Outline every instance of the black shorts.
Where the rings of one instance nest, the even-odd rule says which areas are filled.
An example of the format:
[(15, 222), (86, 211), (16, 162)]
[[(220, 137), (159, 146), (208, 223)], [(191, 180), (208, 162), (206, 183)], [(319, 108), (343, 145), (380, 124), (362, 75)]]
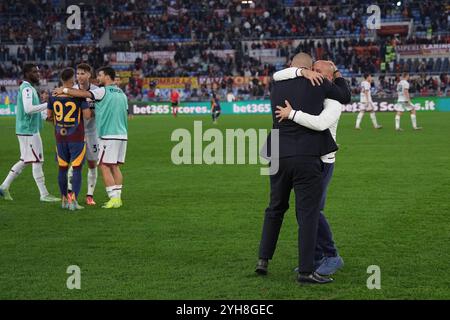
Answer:
[(178, 107), (178, 102), (172, 102), (171, 105), (173, 107)]

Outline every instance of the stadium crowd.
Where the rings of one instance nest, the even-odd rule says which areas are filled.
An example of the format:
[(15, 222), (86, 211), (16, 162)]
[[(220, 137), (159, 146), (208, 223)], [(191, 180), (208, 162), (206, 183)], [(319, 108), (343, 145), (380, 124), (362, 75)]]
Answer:
[[(144, 60), (139, 58), (124, 68), (143, 77), (216, 77), (239, 76), (253, 77), (268, 76), (285, 65), (294, 54), (301, 51), (308, 52), (316, 59), (329, 59), (334, 61), (352, 83), (352, 79), (365, 73), (386, 74), (385, 79), (392, 79), (391, 74), (406, 71), (413, 71), (419, 74), (433, 72), (433, 76), (420, 76), (428, 79), (427, 87), (438, 88), (448, 84), (442, 80), (450, 70), (448, 58), (437, 71), (428, 62), (416, 70), (395, 59), (385, 59), (398, 44), (419, 44), (450, 43), (449, 31), (450, 26), (449, 5), (446, 1), (410, 1), (400, 6), (392, 5), (392, 1), (377, 1), (381, 8), (381, 15), (393, 21), (414, 20), (414, 31), (410, 37), (394, 36), (373, 38), (365, 26), (367, 15), (365, 10), (371, 1), (257, 0), (247, 6), (238, 1), (199, 1), (185, 0), (171, 1), (93, 0), (85, 1), (82, 12), (82, 30), (68, 30), (63, 22), (68, 15), (62, 6), (63, 0), (25, 0), (21, 4), (13, 0), (5, 0), (0, 3), (0, 79), (19, 79), (23, 60), (40, 62), (43, 79), (56, 82), (61, 68), (74, 65), (81, 61), (89, 63), (96, 68), (108, 64), (108, 53), (120, 51), (140, 52), (161, 51), (174, 51), (173, 60), (163, 62), (150, 58)], [(236, 96), (263, 96), (268, 94), (267, 85), (253, 80), (249, 85), (235, 88), (226, 83), (219, 83), (217, 87), (225, 93), (232, 90)], [(248, 51), (268, 48), (276, 50), (277, 64), (268, 63), (250, 55)], [(146, 99), (153, 89), (143, 90), (139, 85), (139, 81), (131, 81), (127, 90), (131, 96)], [(202, 87), (198, 90), (187, 87), (185, 97), (193, 98), (202, 97), (209, 89)], [(210, 50), (233, 50), (233, 55), (224, 57), (213, 54)], [(281, 39), (303, 39), (297, 46), (290, 45)], [(391, 88), (383, 83), (381, 87), (388, 93)], [(106, 31), (112, 39), (103, 40)]]
[[(332, 0), (315, 1), (309, 0), (256, 0), (247, 6), (238, 1), (187, 0), (169, 1), (156, 0), (150, 1), (122, 0), (88, 0), (83, 7), (83, 27), (78, 32), (67, 32), (62, 22), (67, 16), (62, 0), (26, 0), (19, 2), (12, 0), (3, 0), (0, 4), (0, 32), (1, 42), (43, 42), (48, 45), (53, 41), (67, 40), (74, 42), (86, 40), (99, 41), (104, 31), (111, 27), (137, 28), (136, 39), (143, 34), (150, 39), (180, 39), (217, 41), (230, 48), (239, 39), (254, 39), (284, 37), (304, 37), (362, 35), (368, 34), (365, 27), (366, 9), (373, 2), (368, 0), (359, 1), (349, 0), (342, 1)], [(380, 0), (376, 2), (380, 7), (382, 16), (404, 19), (416, 19), (417, 31), (426, 31), (430, 26), (433, 32), (447, 31), (449, 22), (445, 6), (447, 1), (409, 1), (404, 5), (398, 6), (387, 0)]]

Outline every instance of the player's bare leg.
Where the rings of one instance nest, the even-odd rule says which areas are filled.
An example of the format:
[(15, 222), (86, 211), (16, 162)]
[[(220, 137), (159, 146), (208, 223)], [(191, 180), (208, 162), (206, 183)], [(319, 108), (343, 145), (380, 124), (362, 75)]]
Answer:
[(121, 203), (121, 196), (123, 181), (123, 176), (120, 169), (119, 165), (113, 165), (111, 168), (111, 169), (113, 176), (115, 182), (116, 192)]
[(99, 167), (102, 174), (103, 182), (104, 180), (105, 187), (109, 187), (114, 186), (114, 179), (111, 171), (109, 165), (104, 164), (100, 164)]

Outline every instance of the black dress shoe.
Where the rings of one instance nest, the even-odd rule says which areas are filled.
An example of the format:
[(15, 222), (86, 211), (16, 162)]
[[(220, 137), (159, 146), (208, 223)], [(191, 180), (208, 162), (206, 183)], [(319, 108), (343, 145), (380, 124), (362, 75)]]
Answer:
[(255, 272), (260, 275), (267, 275), (268, 271), (268, 260), (266, 259), (259, 259), (257, 264), (256, 267)]
[(315, 272), (307, 274), (298, 274), (297, 281), (302, 284), (324, 284), (329, 283), (335, 281), (331, 278), (329, 278), (322, 276)]

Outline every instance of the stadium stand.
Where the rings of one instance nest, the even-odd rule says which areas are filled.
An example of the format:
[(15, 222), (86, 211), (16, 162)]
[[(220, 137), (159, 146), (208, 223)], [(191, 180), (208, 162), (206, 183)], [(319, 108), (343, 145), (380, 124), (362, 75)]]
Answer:
[[(13, 0), (5, 0), (0, 3), (0, 79), (19, 79), (23, 61), (36, 61), (41, 65), (42, 77), (49, 82), (57, 81), (60, 69), (83, 61), (97, 67), (110, 64), (131, 79), (125, 88), (130, 97), (141, 99), (155, 98), (152, 86), (143, 85), (139, 79), (157, 77), (196, 77), (219, 78), (214, 87), (210, 84), (203, 84), (194, 90), (186, 85), (184, 99), (199, 99), (215, 89), (224, 95), (231, 90), (238, 97), (260, 97), (269, 95), (269, 82), (260, 80), (286, 65), (294, 54), (300, 51), (309, 52), (316, 59), (332, 59), (348, 80), (356, 86), (362, 74), (368, 72), (382, 77), (378, 88), (388, 94), (392, 89), (389, 79), (394, 79), (401, 71), (413, 74), (412, 81), (426, 81), (428, 89), (440, 94), (448, 93), (448, 82), (443, 82), (450, 70), (449, 57), (441, 54), (403, 54), (398, 48), (425, 45), (450, 45), (450, 1), (409, 1), (398, 5), (392, 1), (376, 1), (381, 9), (382, 23), (405, 26), (406, 29), (385, 28), (381, 34), (367, 28), (365, 22), (368, 16), (365, 11), (372, 1), (257, 0), (247, 6), (239, 1), (175, 1), (89, 0), (82, 8), (82, 29), (69, 31), (63, 22), (67, 17), (63, 0), (25, 0), (20, 3)], [(254, 78), (243, 85), (237, 86), (225, 78), (233, 76)], [(118, 52), (143, 53), (130, 60), (115, 61)], [(165, 98), (169, 90), (161, 89), (161, 98)]]

